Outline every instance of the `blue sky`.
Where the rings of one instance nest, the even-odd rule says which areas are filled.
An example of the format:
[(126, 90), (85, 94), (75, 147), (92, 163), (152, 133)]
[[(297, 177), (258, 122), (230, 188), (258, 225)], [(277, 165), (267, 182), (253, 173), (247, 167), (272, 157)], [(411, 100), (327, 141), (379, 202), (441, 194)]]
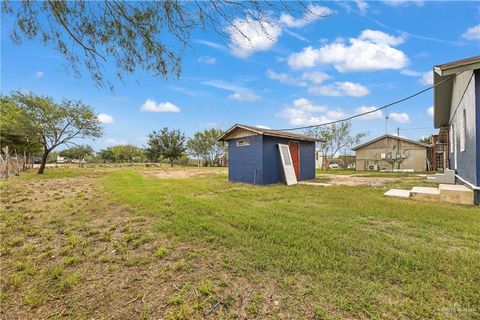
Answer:
[[(53, 49), (34, 42), (25, 42), (20, 46), (14, 45), (9, 38), (12, 22), (10, 18), (2, 19), (1, 42), (1, 93), (8, 94), (13, 90), (30, 91), (60, 99), (80, 99), (93, 107), (104, 123), (105, 136), (95, 141), (88, 141), (96, 150), (115, 144), (130, 143), (142, 146), (149, 132), (165, 127), (179, 129), (190, 135), (199, 130), (212, 127), (226, 129), (236, 123), (281, 128), (318, 124), (372, 109), (425, 88), (431, 84), (431, 66), (480, 54), (480, 12), (478, 2), (427, 2), (419, 1), (371, 2), (336, 2), (311, 2), (311, 11), (330, 15), (321, 19), (308, 15), (291, 16), (283, 12), (271, 12), (275, 23), (268, 26), (268, 38), (260, 29), (258, 24), (240, 15), (235, 22), (241, 30), (253, 35), (250, 45), (233, 30), (225, 29), (231, 39), (221, 39), (215, 32), (197, 31), (192, 34), (191, 48), (186, 51), (181, 78), (166, 80), (141, 72), (126, 77), (123, 82), (113, 80), (115, 92), (105, 89), (99, 89), (85, 72), (79, 80), (64, 72), (62, 57)], [(401, 135), (414, 139), (434, 133), (430, 108), (434, 102), (431, 91), (408, 101), (387, 109), (389, 133), (395, 133), (397, 128), (401, 128)], [(354, 132), (369, 131), (367, 140), (385, 132), (385, 113), (377, 113), (352, 122)]]

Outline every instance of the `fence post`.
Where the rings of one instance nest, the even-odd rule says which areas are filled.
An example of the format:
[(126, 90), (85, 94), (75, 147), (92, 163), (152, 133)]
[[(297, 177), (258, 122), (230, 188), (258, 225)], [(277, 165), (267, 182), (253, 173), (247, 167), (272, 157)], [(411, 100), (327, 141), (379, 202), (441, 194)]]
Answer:
[(6, 172), (5, 176), (7, 180), (9, 177), (9, 153), (8, 146), (5, 146), (4, 151), (5, 149), (5, 158), (6, 168)]

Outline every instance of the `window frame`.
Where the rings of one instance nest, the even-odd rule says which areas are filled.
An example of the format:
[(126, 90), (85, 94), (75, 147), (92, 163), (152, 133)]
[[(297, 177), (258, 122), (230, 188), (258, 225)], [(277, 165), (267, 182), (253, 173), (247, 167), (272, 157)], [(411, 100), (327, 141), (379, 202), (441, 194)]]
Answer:
[(236, 140), (236, 146), (239, 147), (249, 146), (250, 144), (250, 143), (249, 139), (238, 139), (240, 140)]

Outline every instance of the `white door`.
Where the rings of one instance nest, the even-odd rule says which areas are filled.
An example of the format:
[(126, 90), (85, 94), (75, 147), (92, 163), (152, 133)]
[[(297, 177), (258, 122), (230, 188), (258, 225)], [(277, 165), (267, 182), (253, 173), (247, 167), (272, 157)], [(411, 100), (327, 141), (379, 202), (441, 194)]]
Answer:
[(280, 156), (282, 161), (282, 165), (285, 177), (286, 183), (288, 185), (290, 185), (297, 184), (297, 180), (290, 152), (289, 146), (284, 144), (278, 144)]

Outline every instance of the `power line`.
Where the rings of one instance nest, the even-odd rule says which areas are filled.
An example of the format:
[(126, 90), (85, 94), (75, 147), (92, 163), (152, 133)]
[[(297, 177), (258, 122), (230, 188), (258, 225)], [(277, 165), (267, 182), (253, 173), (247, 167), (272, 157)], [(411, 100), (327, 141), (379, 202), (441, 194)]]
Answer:
[(358, 114), (342, 119), (329, 122), (317, 125), (313, 125), (293, 128), (279, 129), (276, 131), (291, 131), (305, 129), (309, 129), (317, 127), (325, 126), (334, 124), (346, 121), (372, 113), (385, 109), (389, 107), (405, 101), (410, 99), (432, 89), (446, 82), (447, 81), (451, 80), (457, 76), (457, 74), (443, 80), (436, 84), (415, 93), (401, 99), (395, 101), (373, 110)]

